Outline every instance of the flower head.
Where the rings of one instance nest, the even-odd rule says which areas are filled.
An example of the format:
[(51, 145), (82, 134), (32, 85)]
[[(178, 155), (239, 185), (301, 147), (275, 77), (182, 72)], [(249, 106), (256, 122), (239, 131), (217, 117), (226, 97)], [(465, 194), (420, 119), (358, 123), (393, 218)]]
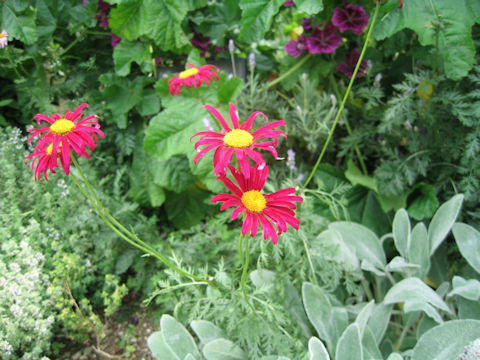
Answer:
[[(343, 62), (337, 65), (336, 69), (345, 74), (350, 78), (353, 76), (353, 72), (360, 57), (360, 53), (357, 49), (353, 49), (350, 53), (347, 59)], [(356, 78), (360, 78), (364, 76), (368, 69), (368, 64), (364, 59), (362, 61), (356, 75)]]
[(60, 143), (58, 148), (56, 152), (53, 152), (53, 143), (49, 142), (48, 139), (42, 138), (35, 148), (34, 152), (25, 158), (25, 162), (28, 160), (33, 159), (31, 165), (31, 166), (34, 171), (35, 180), (37, 180), (41, 177), (42, 173), (46, 181), (48, 181), (47, 172), (56, 173), (55, 168), (58, 167), (58, 158), (60, 158), (64, 171), (68, 176), (70, 165), (70, 154), (66, 152), (61, 152), (62, 143)]
[(347, 3), (344, 8), (336, 8), (333, 15), (332, 20), (332, 24), (338, 27), (342, 33), (343, 31), (350, 30), (356, 34), (360, 34), (365, 28), (368, 24), (369, 18), (367, 14), (364, 9), (360, 6), (352, 4)]
[(200, 55), (201, 57), (205, 57), (207, 53), (208, 49), (208, 47), (211, 41), (209, 37), (203, 35), (203, 34), (195, 32), (194, 35), (190, 41), (191, 41), (192, 45), (201, 50), (201, 54)]
[(116, 47), (119, 44), (122, 39), (122, 38), (113, 33), (112, 32), (111, 41), (111, 45), (112, 47)]
[[(229, 126), (221, 114), (212, 105), (204, 105), (205, 108), (218, 120), (222, 127), (221, 132), (206, 131), (200, 132), (191, 137), (202, 136), (195, 144), (195, 148), (198, 152), (194, 160), (195, 165), (208, 151), (216, 149), (213, 161), (215, 174), (224, 174), (234, 153), (246, 178), (250, 177), (250, 166), (248, 158), (254, 160), (259, 167), (265, 163), (261, 154), (255, 150), (255, 148), (267, 150), (277, 159), (279, 159), (275, 147), (277, 144), (277, 137), (281, 135), (286, 137), (285, 133), (279, 130), (271, 130), (277, 127), (285, 125), (286, 121), (280, 120), (271, 122), (255, 131), (251, 131), (255, 117), (260, 115), (268, 119), (266, 115), (258, 111), (252, 113), (246, 121), (240, 125), (235, 106), (231, 102), (229, 112), (233, 128)], [(256, 141), (263, 138), (273, 138), (272, 140), (261, 142)], [(200, 151), (199, 146), (205, 146)]]
[(298, 36), (298, 40), (291, 39), (285, 46), (285, 50), (288, 54), (293, 56), (296, 58), (300, 56), (307, 48), (306, 41), (306, 37), (304, 36)]
[(204, 81), (208, 85), (214, 76), (219, 81), (219, 75), (217, 74), (218, 68), (213, 65), (205, 65), (196, 67), (192, 64), (188, 64), (189, 69), (187, 69), (181, 72), (176, 76), (168, 80), (170, 94), (179, 96), (180, 92), (183, 87), (189, 88), (193, 86), (194, 87), (199, 87)]
[(337, 28), (330, 24), (326, 24), (322, 30), (317, 26), (310, 37), (306, 38), (306, 43), (309, 53), (331, 53), (335, 51), (341, 42), (341, 36), (337, 34)]
[(294, 1), (290, 1), (292, 0), (288, 1), (285, 1), (283, 4), (284, 7), (291, 7), (295, 5)]
[(6, 30), (2, 30), (2, 32), (0, 34), (0, 48), (2, 48), (2, 49), (7, 45), (8, 41), (8, 34)]
[(229, 169), (238, 186), (225, 175), (221, 175), (218, 179), (222, 181), (225, 185), (233, 194), (222, 193), (215, 196), (211, 199), (211, 203), (222, 202), (220, 210), (224, 210), (230, 207), (236, 207), (233, 211), (231, 216), (232, 220), (236, 219), (242, 212), (246, 213), (242, 228), (242, 234), (245, 235), (249, 232), (252, 237), (256, 236), (259, 223), (263, 229), (264, 240), (270, 238), (275, 245), (278, 241), (278, 235), (287, 231), (287, 223), (298, 230), (300, 222), (295, 216), (295, 212), (296, 206), (293, 202), (303, 202), (302, 197), (293, 195), (296, 191), (295, 188), (286, 188), (270, 194), (265, 194), (261, 192), (265, 184), (268, 174), (269, 169), (267, 166), (250, 168), (250, 177), (246, 178), (244, 173), (237, 170), (230, 164)]
[[(83, 119), (84, 114), (80, 112), (89, 104), (84, 103), (78, 107), (75, 111), (66, 113), (64, 118), (57, 114), (53, 114), (49, 117), (43, 114), (38, 114), (34, 117), (38, 124), (42, 121), (47, 121), (51, 125), (46, 127), (28, 129), (32, 134), (29, 138), (28, 143), (30, 144), (32, 139), (37, 136), (41, 139), (36, 146), (34, 154), (30, 157), (39, 158), (38, 168), (40, 164), (42, 154), (53, 155), (54, 159), (59, 154), (61, 160), (66, 174), (68, 175), (68, 171), (70, 164), (70, 148), (78, 155), (90, 158), (85, 149), (88, 147), (90, 151), (94, 150), (98, 139), (97, 135), (103, 138), (104, 134), (100, 129), (98, 122), (92, 120), (97, 119), (98, 115), (91, 115)], [(50, 160), (53, 163), (56, 159)]]

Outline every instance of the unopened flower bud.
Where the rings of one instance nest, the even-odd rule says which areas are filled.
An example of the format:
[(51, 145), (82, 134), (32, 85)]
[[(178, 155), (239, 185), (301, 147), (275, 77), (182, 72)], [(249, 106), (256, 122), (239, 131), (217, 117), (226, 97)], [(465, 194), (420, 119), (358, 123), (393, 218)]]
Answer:
[(235, 52), (235, 47), (233, 39), (230, 39), (229, 42), (228, 47), (229, 51), (233, 56), (234, 50)]
[(253, 72), (255, 68), (256, 63), (255, 59), (255, 55), (252, 51), (249, 55), (249, 68), (250, 72)]

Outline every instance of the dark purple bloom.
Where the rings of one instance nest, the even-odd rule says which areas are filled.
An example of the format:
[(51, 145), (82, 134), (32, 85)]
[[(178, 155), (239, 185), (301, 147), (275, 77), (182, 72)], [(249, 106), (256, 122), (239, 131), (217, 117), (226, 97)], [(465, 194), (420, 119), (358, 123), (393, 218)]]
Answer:
[(341, 36), (337, 34), (337, 28), (330, 24), (326, 24), (321, 31), (317, 26), (313, 33), (310, 37), (306, 38), (306, 44), (308, 49), (310, 53), (331, 53), (335, 51), (341, 42), (342, 40)]
[[(345, 74), (350, 78), (353, 76), (353, 73), (360, 56), (358, 49), (353, 49), (350, 53), (348, 57), (345, 62), (340, 63), (336, 68), (339, 71)], [(368, 64), (364, 59), (362, 61), (356, 75), (356, 78), (360, 78), (364, 76), (368, 69)]]
[(200, 55), (201, 57), (205, 57), (207, 53), (209, 44), (211, 43), (210, 38), (205, 36), (202, 34), (195, 32), (193, 37), (191, 40), (192, 45), (201, 50), (202, 51)]
[(332, 24), (338, 27), (342, 33), (343, 31), (350, 30), (356, 34), (360, 34), (365, 28), (368, 24), (369, 18), (367, 14), (363, 8), (357, 5), (351, 4), (346, 3), (345, 8), (336, 8), (333, 15), (332, 20)]
[(296, 58), (300, 56), (303, 52), (303, 51), (307, 50), (306, 39), (304, 36), (300, 36), (299, 35), (298, 40), (291, 39), (285, 46), (285, 51)]
[(111, 44), (112, 47), (116, 47), (120, 42), (122, 40), (121, 37), (117, 36), (117, 35), (112, 33)]
[(287, 7), (291, 7), (295, 5), (294, 1), (285, 1), (283, 5), (283, 6)]
[(111, 6), (111, 5), (102, 0), (98, 0), (98, 1), (97, 5), (98, 9), (96, 16), (96, 20), (100, 20), (99, 26), (102, 27), (108, 27), (109, 23), (108, 22), (108, 16)]
[(304, 32), (309, 33), (313, 30), (312, 23), (312, 19), (310, 18), (303, 18), (302, 21), (302, 25)]
[(155, 59), (155, 66), (156, 64), (157, 68), (162, 61), (162, 58), (160, 57), (156, 58)]

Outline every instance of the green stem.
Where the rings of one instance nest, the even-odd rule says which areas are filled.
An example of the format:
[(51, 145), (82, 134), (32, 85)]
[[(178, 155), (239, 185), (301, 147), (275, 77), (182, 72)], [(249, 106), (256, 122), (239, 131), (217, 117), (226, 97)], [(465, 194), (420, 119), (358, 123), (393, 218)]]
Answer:
[(103, 221), (116, 233), (123, 239), (133, 246), (151, 255), (161, 261), (165, 265), (180, 274), (188, 277), (194, 280), (211, 284), (211, 282), (205, 279), (198, 277), (183, 270), (174, 265), (161, 254), (152, 247), (141, 240), (134, 234), (129, 231), (114, 218), (110, 214), (105, 208), (96, 194), (92, 186), (83, 173), (76, 159), (72, 155), (72, 160), (82, 179), (92, 195), (92, 196), (86, 191), (75, 176), (71, 174), (72, 178), (77, 186), (83, 194), (89, 201)]
[(248, 305), (253, 311), (254, 313), (256, 312), (254, 307), (253, 306), (250, 302), (246, 291), (246, 287), (245, 285), (249, 262), (249, 253), (248, 236), (244, 237), (245, 260), (243, 264), (243, 269), (241, 277), (241, 290), (243, 294), (245, 300)]
[(258, 91), (262, 91), (271, 87), (275, 85), (281, 81), (289, 76), (304, 64), (312, 55), (313, 54), (309, 53), (298, 62), (291, 68), (286, 72), (274, 80), (269, 83), (268, 83), (266, 87), (258, 90)]
[(326, 141), (316, 162), (309, 176), (303, 185), (302, 190), (304, 190), (312, 179), (318, 167), (322, 160), (331, 139), (334, 131), (341, 115), (343, 111), (345, 104), (350, 92), (356, 77), (358, 71), (364, 56), (374, 26), (378, 15), (379, 9), (379, 1), (376, 4), (375, 12), (366, 37), (365, 42), (351, 78), (341, 103), (333, 124)]
[(21, 76), (17, 69), (17, 68), (11, 56), (10, 52), (10, 48), (8, 46), (5, 52), (7, 55), (8, 60), (14, 71), (18, 78), (21, 78)]
[(78, 37), (64, 50), (59, 54), (60, 57), (64, 55), (73, 48), (76, 44), (82, 40), (82, 36)]
[(241, 232), (240, 233), (238, 240), (238, 249), (240, 260), (241, 265), (243, 268), (244, 264), (243, 252), (242, 245), (242, 241), (244, 236), (243, 236)]
[(306, 240), (304, 236), (300, 236), (302, 240), (305, 250), (309, 264), (311, 270), (313, 281), (315, 285), (319, 285), (318, 284), (316, 277), (314, 268), (310, 255), (306, 242)]

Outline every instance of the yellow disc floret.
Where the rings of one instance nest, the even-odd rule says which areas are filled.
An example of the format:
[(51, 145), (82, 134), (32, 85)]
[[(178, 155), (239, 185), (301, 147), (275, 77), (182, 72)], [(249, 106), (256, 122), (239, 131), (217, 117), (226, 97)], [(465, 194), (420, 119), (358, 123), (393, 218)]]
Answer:
[[(47, 154), (47, 155), (51, 155), (53, 150), (53, 143), (49, 144), (46, 150)], [(61, 149), (62, 143), (63, 142), (60, 142), (57, 150), (57, 154), (61, 152), (60, 147)]]
[(6, 36), (4, 33), (0, 33), (0, 39)]
[(179, 73), (178, 77), (180, 78), (178, 79), (184, 79), (189, 77), (192, 76), (196, 75), (199, 71), (196, 67), (192, 67), (192, 68), (186, 70)]
[(70, 120), (64, 119), (57, 119), (50, 127), (51, 131), (57, 134), (64, 134), (69, 132), (73, 130), (75, 126), (74, 122)]
[(225, 134), (224, 138), (223, 139), (224, 143), (228, 146), (236, 148), (245, 148), (250, 146), (253, 142), (253, 137), (248, 131), (240, 129), (234, 129)]
[(258, 191), (256, 190), (246, 191), (242, 196), (241, 199), (242, 204), (246, 207), (246, 209), (252, 212), (261, 212), (266, 206), (266, 200), (264, 196)]

